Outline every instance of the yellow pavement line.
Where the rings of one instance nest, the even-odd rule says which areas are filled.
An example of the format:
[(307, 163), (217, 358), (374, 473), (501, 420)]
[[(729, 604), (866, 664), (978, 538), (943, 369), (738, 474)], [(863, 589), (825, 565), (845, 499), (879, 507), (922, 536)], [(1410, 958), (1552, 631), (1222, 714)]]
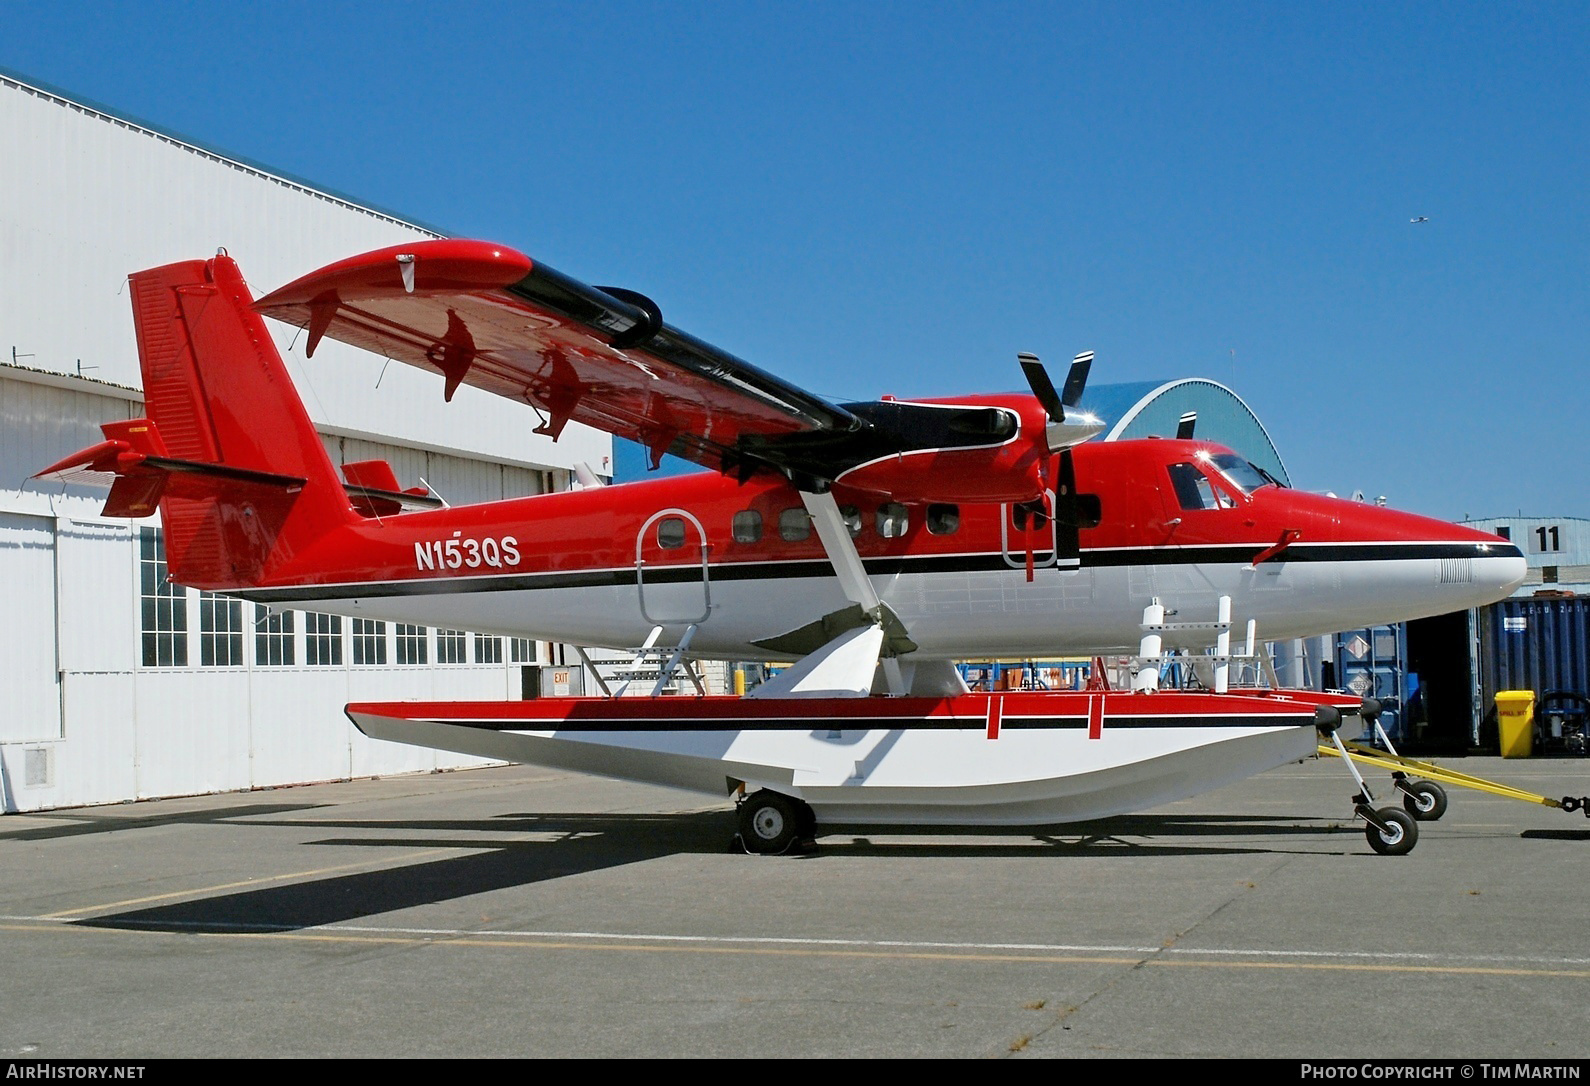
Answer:
[(59, 919), (103, 910), (123, 908), (176, 898), (199, 896), (250, 886), (259, 886), (361, 869), (378, 869), (384, 866), (395, 866), (448, 852), (473, 851), (465, 846), (453, 846), (446, 848), (433, 849), (375, 861), (367, 861), (247, 879), (226, 883), (85, 906), (42, 915), (48, 919)]
[[(1162, 966), (1184, 968), (1294, 970), (1390, 974), (1469, 975), (1590, 979), (1590, 970), (1509, 967), (1242, 961), (1218, 959), (1180, 959), (1115, 956), (928, 951), (659, 945), (581, 941), (357, 935), (345, 935), (323, 930), (294, 932), (195, 932), (179, 934), (206, 938), (292, 940), (325, 943), (407, 945), (415, 947), (556, 950), (600, 950), (656, 954), (692, 954), (803, 958), (845, 958), (879, 960), (1064, 965)], [(138, 935), (172, 935), (170, 931), (127, 929), (87, 928), (65, 925), (0, 924), (0, 931), (58, 932), (68, 931)]]

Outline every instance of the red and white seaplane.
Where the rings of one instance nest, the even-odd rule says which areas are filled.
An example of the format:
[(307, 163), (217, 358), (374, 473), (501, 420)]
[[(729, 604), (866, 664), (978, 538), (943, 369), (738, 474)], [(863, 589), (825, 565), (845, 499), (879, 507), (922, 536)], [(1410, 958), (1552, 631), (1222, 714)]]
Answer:
[[(1228, 449), (1190, 438), (1085, 444), (1103, 425), (1079, 407), (1091, 355), (1079, 356), (1060, 392), (1031, 355), (1020, 359), (1032, 393), (831, 404), (665, 324), (655, 302), (627, 289), (586, 286), (500, 244), (445, 239), (389, 248), (330, 265), (255, 301), (227, 255), (134, 273), (132, 297), (149, 418), (105, 425), (105, 439), (40, 474), (111, 483), (107, 515), (161, 515), (172, 580), (276, 605), (595, 646), (675, 645), (663, 678), (693, 657), (797, 661), (747, 697), (545, 698), (521, 702), (350, 704), (348, 715), (370, 737), (739, 796), (741, 839), (750, 851), (778, 852), (834, 823), (1042, 824), (1092, 819), (1169, 802), (1314, 753), (1317, 729), (1359, 709), (1358, 700), (1311, 693), (1153, 692), (1157, 667), (1144, 667), (1130, 691), (970, 693), (953, 664), (959, 658), (1034, 657), (1207, 645), (1214, 624), (1164, 622), (1164, 604), (1285, 639), (1468, 608), (1505, 597), (1525, 574), (1521, 552), (1497, 537), (1412, 515), (1287, 489)], [(404, 490), (384, 461), (333, 466), (290, 381), (261, 315), (305, 327), (309, 354), (326, 335), (441, 374), (446, 399), (465, 383), (526, 403), (552, 438), (575, 420), (711, 468), (696, 475), (449, 508), (421, 489)], [(1415, 826), (1401, 811), (1358, 806), (1379, 851), (1411, 848)]]

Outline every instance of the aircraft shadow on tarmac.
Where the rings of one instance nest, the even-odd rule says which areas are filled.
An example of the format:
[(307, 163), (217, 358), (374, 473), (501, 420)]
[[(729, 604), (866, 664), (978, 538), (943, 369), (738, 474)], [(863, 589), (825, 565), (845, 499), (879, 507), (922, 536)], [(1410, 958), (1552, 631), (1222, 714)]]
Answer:
[[(677, 854), (724, 851), (725, 814), (717, 811), (676, 815), (515, 815), (475, 821), (433, 820), (405, 821), (303, 820), (237, 823), (314, 828), (364, 829), (373, 835), (306, 841), (306, 846), (423, 850), (470, 849), (466, 855), (421, 860), (374, 870), (354, 872), (95, 917), (79, 922), (84, 926), (196, 932), (282, 931), (327, 925)], [(525, 833), (521, 840), (504, 834)], [(439, 831), (460, 836), (434, 836)]]
[(1552, 840), (1590, 840), (1590, 830), (1585, 829), (1563, 830), (1540, 830), (1532, 829), (1521, 832), (1520, 837), (1527, 839)]
[(46, 818), (50, 824), (42, 826), (33, 825), (10, 831), (3, 829), (4, 823), (0, 821), (0, 841), (35, 841), (138, 830), (171, 825), (197, 825), (224, 822), (241, 817), (264, 815), (281, 815), (322, 808), (329, 805), (316, 803), (286, 804), (245, 805), (180, 812), (164, 812), (156, 815), (88, 814), (55, 811), (29, 818)]
[[(724, 853), (732, 818), (726, 810), (676, 814), (513, 814), (478, 820), (383, 821), (249, 818), (231, 825), (363, 830), (366, 835), (312, 839), (305, 846), (356, 849), (469, 850), (468, 854), (427, 859), (82, 919), (81, 926), (202, 933), (288, 931), (352, 921), (489, 892), (675, 855)], [(745, 863), (787, 862), (829, 856), (1140, 858), (1272, 852), (1319, 852), (1318, 842), (1339, 832), (1362, 836), (1353, 823), (1305, 823), (1296, 819), (1234, 816), (1145, 815), (1056, 827), (936, 827), (929, 829), (852, 826), (822, 837), (814, 851), (797, 858), (743, 857)], [(1287, 848), (1286, 841), (1314, 839), (1315, 848)], [(232, 813), (256, 816), (278, 812), (255, 807)], [(880, 845), (867, 834), (888, 836)]]

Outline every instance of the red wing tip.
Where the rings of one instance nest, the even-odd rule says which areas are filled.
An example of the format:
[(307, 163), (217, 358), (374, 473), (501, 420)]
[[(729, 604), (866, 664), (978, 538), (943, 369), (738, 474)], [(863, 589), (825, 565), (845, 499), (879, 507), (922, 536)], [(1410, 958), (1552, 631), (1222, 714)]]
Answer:
[(392, 296), (410, 293), (455, 292), (496, 289), (515, 283), (527, 276), (534, 264), (528, 256), (511, 247), (486, 241), (459, 239), (443, 239), (405, 243), (361, 254), (324, 266), (260, 298), (255, 304), (256, 311), (267, 312), (309, 304), (330, 294), (345, 302), (359, 297)]

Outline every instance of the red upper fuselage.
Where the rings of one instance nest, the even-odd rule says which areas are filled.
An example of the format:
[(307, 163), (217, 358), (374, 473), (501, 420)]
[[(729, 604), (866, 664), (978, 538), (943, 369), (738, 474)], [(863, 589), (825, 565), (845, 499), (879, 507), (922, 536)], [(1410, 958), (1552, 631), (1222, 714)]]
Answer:
[[(752, 563), (826, 561), (823, 548), (808, 527), (797, 490), (781, 480), (760, 476), (742, 484), (716, 473), (699, 474), (365, 521), (331, 537), (279, 571), (266, 585), (423, 581), (463, 577), (607, 570), (634, 566), (637, 558), (654, 567), (699, 565), (704, 542), (712, 567)], [(1220, 548), (1247, 562), (1284, 541), (1288, 545), (1267, 560), (1294, 558), (1304, 549), (1333, 544), (1425, 545), (1453, 556), (1516, 555), (1516, 548), (1492, 535), (1416, 515), (1268, 484), (1247, 490), (1216, 465), (1214, 457), (1234, 454), (1206, 441), (1146, 440), (1084, 445), (1074, 450), (1078, 488), (1099, 497), (1100, 522), (1081, 531), (1082, 565), (1095, 564), (1100, 557), (1171, 548)], [(1025, 556), (1030, 544), (1041, 567), (1055, 549), (1046, 525), (1029, 518), (1025, 532), (1015, 524), (1011, 503), (904, 502), (840, 483), (832, 489), (843, 510), (854, 513), (856, 548), (866, 561), (909, 560), (977, 554)], [(1207, 481), (1201, 504), (1180, 501), (1171, 473), (1195, 471)], [(462, 551), (455, 563), (447, 543), (455, 539), (498, 540), (495, 559)], [(956, 467), (934, 463), (930, 453), (917, 468), (930, 478)], [(415, 548), (426, 548), (442, 557), (428, 564)], [(504, 537), (512, 539), (513, 562), (502, 555)], [(684, 533), (662, 512), (677, 509)], [(644, 536), (639, 531), (647, 520), (656, 521)]]

